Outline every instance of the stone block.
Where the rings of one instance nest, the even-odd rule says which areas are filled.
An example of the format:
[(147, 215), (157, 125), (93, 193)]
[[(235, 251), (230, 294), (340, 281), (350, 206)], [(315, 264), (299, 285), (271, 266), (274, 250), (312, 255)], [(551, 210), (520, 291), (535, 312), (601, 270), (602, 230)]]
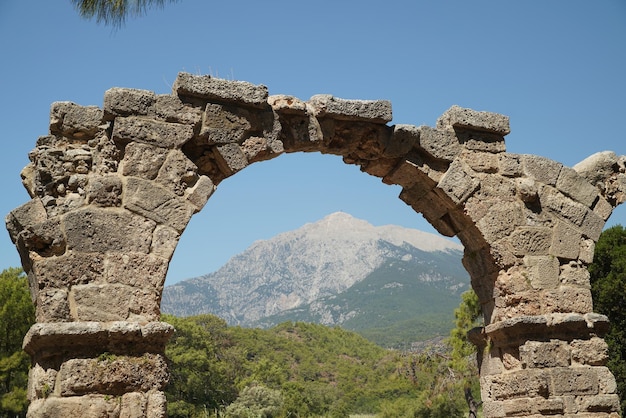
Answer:
[(217, 163), (221, 171), (227, 177), (247, 167), (248, 163), (247, 157), (239, 145), (235, 144), (226, 144), (217, 146), (214, 149), (214, 155)]
[(46, 288), (37, 292), (36, 309), (36, 318), (38, 322), (62, 322), (71, 321), (67, 290), (62, 289)]
[[(67, 248), (73, 250), (85, 253), (103, 253), (111, 251), (135, 251), (148, 253), (152, 234), (155, 226), (154, 222), (124, 210), (111, 210), (107, 208), (87, 208), (70, 212), (64, 216), (65, 234), (67, 238)], [(153, 202), (144, 202), (148, 204)]]
[(183, 196), (189, 186), (195, 184), (198, 178), (198, 167), (180, 150), (176, 149), (170, 151), (167, 156), (157, 175), (156, 182), (164, 187), (178, 196)]
[(524, 263), (528, 270), (531, 286), (536, 289), (555, 289), (560, 283), (559, 277), (560, 269), (560, 264), (557, 258), (552, 256), (524, 256)]
[(146, 418), (163, 418), (167, 417), (167, 402), (166, 397), (164, 392), (160, 391), (155, 391), (153, 390), (148, 392), (148, 402), (147, 407)]
[(412, 125), (399, 124), (393, 126), (393, 134), (387, 138), (387, 141), (383, 142), (383, 152), (386, 157), (400, 157), (406, 155), (415, 145), (419, 143), (420, 137), (420, 129)]
[(519, 347), (520, 357), (523, 367), (528, 368), (539, 368), (568, 367), (570, 364), (570, 358), (571, 356), (570, 349), (567, 343), (563, 341), (551, 341), (545, 342), (533, 341), (529, 341)]
[(180, 233), (171, 227), (164, 225), (157, 225), (153, 233), (151, 244), (150, 253), (167, 260), (170, 260), (175, 250), (180, 237)]
[(149, 115), (156, 100), (156, 95), (154, 92), (145, 90), (124, 88), (111, 88), (104, 93), (104, 111), (106, 120), (111, 120), (118, 116), (141, 115)]
[(112, 284), (122, 284), (143, 289), (150, 290), (162, 291), (168, 267), (168, 260), (153, 254), (149, 254), (130, 252), (123, 253), (111, 253), (105, 255), (103, 281)]
[(554, 368), (546, 370), (546, 375), (549, 381), (550, 395), (562, 396), (565, 395), (594, 395), (598, 394), (598, 376), (595, 370), (589, 367), (569, 367), (567, 368)]
[(113, 128), (112, 139), (123, 143), (134, 142), (138, 142), (162, 148), (180, 148), (187, 142), (194, 137), (193, 126), (139, 118), (139, 117), (130, 116), (124, 118), (120, 117), (116, 118), (113, 124)]
[(560, 270), (560, 280), (562, 284), (577, 287), (590, 288), (590, 275), (588, 269), (583, 265), (578, 262), (574, 261), (570, 261), (569, 263), (561, 266)]
[(593, 210), (598, 216), (606, 221), (611, 215), (614, 208), (603, 196), (599, 196), (597, 201), (593, 209)]
[(167, 149), (136, 142), (130, 142), (125, 148), (124, 157), (121, 163), (121, 174), (125, 176), (132, 176), (139, 177), (150, 180), (155, 179), (169, 152)]
[(97, 281), (101, 276), (103, 272), (103, 255), (99, 253), (85, 253), (69, 251), (62, 255), (55, 257), (46, 257), (35, 261), (32, 265), (32, 272), (36, 277), (39, 287), (44, 288), (68, 288), (77, 284), (84, 284)]
[(598, 394), (600, 395), (581, 397), (578, 401), (580, 411), (591, 412), (600, 412), (609, 413), (611, 412), (616, 413), (620, 411), (620, 400), (618, 394)]
[(81, 106), (71, 102), (56, 102), (52, 104), (50, 114), (50, 132), (54, 134), (58, 134), (79, 139), (90, 139), (94, 137), (98, 131), (103, 129), (103, 110), (95, 106)]
[(599, 194), (599, 190), (582, 177), (574, 170), (567, 167), (563, 167), (556, 182), (556, 187), (562, 192), (576, 201), (588, 207), (592, 207)]
[(42, 223), (47, 219), (47, 213), (41, 199), (35, 198), (15, 209), (8, 214), (5, 220), (6, 226), (11, 240), (15, 243), (20, 232), (26, 228)]
[(498, 171), (499, 159), (497, 154), (490, 153), (486, 152), (473, 152), (465, 155), (464, 159), (465, 158), (468, 164), (471, 169), (477, 172), (488, 173), (495, 173)]
[(202, 113), (200, 109), (184, 103), (177, 97), (169, 94), (165, 95), (160, 95), (156, 96), (156, 101), (153, 107), (155, 113), (157, 117), (169, 122), (184, 124), (195, 125), (201, 121)]
[(289, 114), (304, 115), (308, 113), (307, 105), (305, 101), (290, 95), (270, 95), (267, 100), (268, 104), (272, 107), (272, 110), (278, 113), (283, 114)]
[(602, 394), (613, 394), (617, 393), (617, 385), (615, 377), (607, 367), (602, 366), (600, 367), (595, 367), (599, 380), (599, 392)]
[(588, 210), (585, 206), (574, 201), (560, 193), (555, 189), (551, 187), (542, 187), (539, 193), (540, 204), (552, 212), (576, 225), (580, 226), (581, 225)]
[(573, 361), (582, 365), (599, 366), (605, 365), (608, 360), (608, 347), (606, 343), (602, 338), (593, 337), (588, 340), (574, 340), (570, 343), (572, 350), (572, 359)]
[(591, 293), (589, 289), (562, 285), (559, 288), (546, 290), (544, 293), (543, 303), (547, 312), (553, 312), (568, 313), (572, 312), (584, 314), (585, 313), (592, 312), (593, 306)]
[(550, 249), (550, 254), (556, 257), (563, 259), (576, 260), (579, 255), (582, 236), (580, 231), (570, 226), (563, 222), (558, 222), (553, 228), (553, 234)]
[(493, 243), (498, 240), (507, 237), (513, 233), (517, 228), (525, 223), (525, 218), (521, 202), (502, 202), (501, 204), (491, 207), (483, 217), (476, 224), (479, 229), (485, 238), (489, 243)]
[(57, 370), (49, 367), (44, 368), (39, 363), (34, 363), (29, 370), (28, 378), (27, 399), (32, 402), (37, 399), (46, 398), (54, 393), (55, 385), (57, 374)]
[(582, 222), (581, 229), (584, 236), (591, 239), (595, 242), (599, 239), (605, 224), (604, 219), (591, 210), (588, 210)]
[(522, 226), (517, 228), (510, 234), (509, 241), (512, 247), (512, 253), (518, 256), (523, 256), (527, 255), (532, 256), (541, 256), (548, 255), (552, 239), (552, 232), (550, 228), (538, 226)]
[(506, 400), (502, 402), (502, 407), (504, 411), (505, 416), (529, 416), (532, 414), (534, 405), (533, 398), (522, 398), (516, 399)]
[(508, 116), (490, 112), (478, 111), (454, 105), (445, 112), (437, 121), (437, 129), (452, 131), (456, 128), (485, 131), (495, 133), (504, 136), (510, 133), (510, 125)]
[(411, 161), (403, 159), (388, 175), (383, 178), (383, 182), (386, 184), (397, 184), (401, 186), (405, 189), (413, 189), (415, 185), (415, 192), (411, 194), (416, 196), (418, 198), (424, 195), (434, 188), (437, 185), (428, 176), (424, 174), (419, 165)]
[(207, 176), (201, 175), (198, 179), (195, 184), (191, 187), (187, 189), (186, 193), (186, 197), (189, 202), (193, 204), (196, 209), (196, 212), (198, 212), (204, 207), (208, 200), (216, 189), (216, 187), (210, 178)]
[[(153, 182), (136, 178), (128, 178), (126, 185), (126, 189), (124, 199), (124, 206), (130, 210), (156, 222), (156, 223), (170, 226), (180, 233), (184, 230), (195, 210), (195, 207), (185, 199), (167, 190)], [(145, 242), (149, 245), (149, 240)]]
[(548, 375), (543, 370), (537, 369), (528, 369), (509, 372), (504, 374), (491, 376), (491, 381), (490, 389), (493, 400), (504, 400), (517, 398), (536, 397), (538, 396), (547, 397), (549, 392), (549, 383)]
[(585, 264), (590, 264), (593, 262), (595, 247), (595, 242), (590, 239), (581, 239), (579, 258), (580, 261)]
[(562, 164), (554, 161), (547, 158), (533, 155), (522, 155), (521, 158), (523, 169), (525, 175), (545, 184), (555, 186), (561, 170), (563, 166)]
[(163, 356), (156, 354), (145, 354), (139, 357), (121, 356), (103, 354), (98, 358), (81, 358), (71, 359), (63, 363), (60, 368), (58, 377), (59, 391), (62, 396), (78, 396), (88, 394), (116, 395), (120, 396), (130, 392), (146, 392), (150, 390), (159, 390), (164, 387), (168, 379), (167, 365)]
[(24, 246), (28, 251), (32, 251), (44, 256), (49, 256), (60, 255), (64, 253), (66, 248), (66, 241), (62, 231), (60, 220), (57, 218), (52, 218), (23, 230), (19, 233), (19, 247)]
[(596, 153), (588, 157), (574, 166), (573, 169), (581, 176), (586, 179), (589, 184), (596, 186), (603, 186), (605, 182), (615, 171), (615, 167), (618, 163), (618, 157), (613, 151), (605, 151)]
[(450, 166), (448, 170), (441, 179), (438, 184), (437, 187), (444, 191), (456, 204), (462, 203), (480, 187), (480, 182), (474, 175), (469, 167), (460, 160), (455, 160)]
[(499, 156), (499, 172), (502, 176), (511, 177), (520, 177), (523, 173), (523, 169), (521, 161), (520, 155), (516, 154), (505, 153), (501, 153)]
[(63, 397), (50, 397), (43, 399), (37, 399), (29, 405), (28, 412), (28, 417), (74, 417), (89, 418), (118, 417), (120, 412), (120, 405), (118, 399), (106, 397), (103, 395), (85, 395), (87, 396)]
[(255, 119), (254, 115), (247, 109), (239, 107), (208, 103), (203, 114), (202, 121), (202, 125), (199, 136), (208, 144), (217, 144), (240, 143), (247, 137), (250, 131), (259, 128), (259, 123)]
[(350, 100), (337, 98), (331, 95), (321, 94), (312, 96), (307, 103), (308, 107), (312, 109), (317, 118), (328, 117), (332, 119), (352, 121), (365, 121), (380, 124), (384, 124), (392, 120), (392, 110), (391, 103), (386, 100)]
[(181, 98), (189, 97), (203, 99), (212, 103), (234, 103), (242, 105), (260, 108), (267, 107), (268, 93), (267, 87), (262, 85), (254, 85), (248, 82), (242, 81), (234, 81), (216, 78), (208, 75), (199, 76), (181, 72), (177, 77), (172, 88), (174, 94)]
[(143, 322), (158, 320), (160, 312), (160, 293), (153, 289), (145, 289), (116, 284), (89, 284), (73, 286), (69, 293), (70, 313), (74, 321), (95, 321), (104, 322), (125, 320)]
[(146, 394), (138, 392), (132, 392), (122, 395), (120, 404), (120, 413), (119, 418), (147, 418), (147, 408), (148, 400)]
[(452, 133), (448, 131), (434, 129), (427, 126), (419, 126), (419, 141), (417, 145), (429, 155), (434, 158), (449, 162), (453, 161), (460, 152), (462, 148), (457, 137)]
[(95, 206), (106, 207), (115, 207), (121, 205), (122, 186), (122, 182), (119, 176), (115, 175), (107, 175), (103, 176), (91, 176), (87, 185), (87, 201)]

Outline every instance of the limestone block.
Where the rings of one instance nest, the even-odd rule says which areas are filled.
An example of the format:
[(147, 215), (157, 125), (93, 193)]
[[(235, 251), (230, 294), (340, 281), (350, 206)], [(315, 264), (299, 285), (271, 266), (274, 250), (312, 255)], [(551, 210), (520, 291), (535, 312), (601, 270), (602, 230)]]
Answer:
[(125, 148), (124, 157), (121, 163), (121, 174), (125, 176), (132, 176), (144, 178), (150, 180), (155, 179), (169, 152), (169, 150), (162, 148), (135, 142), (130, 142)]
[(67, 291), (63, 289), (46, 288), (37, 292), (36, 311), (36, 318), (38, 322), (62, 322), (71, 321), (69, 304)]
[(534, 179), (530, 178), (517, 178), (515, 183), (516, 187), (517, 196), (526, 203), (535, 203), (538, 199), (539, 189)]
[(526, 256), (523, 263), (527, 266), (529, 275), (530, 282), (533, 288), (538, 289), (555, 289), (559, 284), (560, 263), (557, 258), (552, 256)]
[(580, 231), (570, 226), (563, 222), (558, 222), (553, 228), (553, 232), (552, 241), (550, 249), (550, 255), (564, 259), (574, 260), (578, 258), (580, 247), (582, 237)]
[(546, 290), (544, 293), (543, 303), (547, 312), (556, 312), (569, 313), (571, 312), (584, 314), (585, 313), (592, 312), (593, 308), (592, 298), (590, 289), (563, 285), (558, 288)]
[(153, 254), (166, 260), (170, 260), (175, 250), (180, 237), (180, 233), (174, 229), (165, 225), (158, 225), (155, 229), (153, 233), (150, 251)]
[(546, 370), (546, 376), (549, 382), (550, 391), (550, 395), (562, 396), (563, 395), (594, 395), (598, 394), (598, 376), (596, 371), (590, 367), (559, 367)]
[(127, 320), (145, 322), (157, 320), (160, 313), (160, 293), (152, 289), (137, 288), (118, 284), (89, 284), (73, 286), (69, 293), (70, 312), (73, 319), (77, 321), (123, 321)]
[(67, 238), (67, 248), (85, 253), (96, 252), (102, 253), (112, 251), (119, 251), (124, 252), (128, 251), (149, 252), (150, 242), (155, 225), (154, 221), (145, 218), (123, 210), (110, 210), (106, 208), (87, 208), (70, 212), (64, 216), (65, 234)]
[(595, 367), (599, 380), (599, 392), (603, 394), (613, 394), (617, 393), (617, 386), (616, 379), (608, 368), (604, 366)]
[(548, 255), (552, 239), (552, 232), (549, 227), (533, 226), (522, 226), (515, 229), (511, 234), (509, 240), (512, 247), (513, 254), (520, 256), (528, 255), (533, 256), (537, 256)]
[(98, 358), (77, 358), (68, 360), (61, 365), (58, 379), (59, 391), (62, 396), (74, 396), (95, 393), (113, 395), (122, 395), (128, 392), (146, 392), (150, 390), (159, 390), (164, 387), (168, 379), (167, 365), (163, 355), (147, 353), (140, 357), (120, 356), (103, 354)]
[(106, 120), (111, 120), (116, 116), (143, 115), (148, 115), (156, 101), (156, 93), (146, 90), (123, 88), (111, 88), (105, 92), (104, 99), (104, 111)]
[(502, 202), (501, 204), (491, 207), (487, 212), (476, 224), (488, 243), (493, 243), (499, 239), (504, 238), (512, 234), (517, 228), (525, 223), (524, 213), (521, 206), (521, 202)]
[(502, 153), (499, 156), (499, 172), (502, 176), (511, 177), (520, 177), (523, 173), (523, 169), (520, 155), (516, 154)]
[(533, 155), (522, 155), (521, 158), (524, 174), (547, 185), (555, 186), (559, 175), (563, 165), (547, 158)]
[(419, 132), (419, 141), (417, 145), (431, 156), (435, 158), (452, 162), (461, 151), (461, 146), (458, 139), (453, 133), (443, 130), (434, 129), (427, 126), (422, 126), (418, 128)]
[(360, 166), (361, 171), (369, 174), (376, 177), (382, 178), (384, 183), (385, 182), (384, 178), (391, 174), (396, 167), (399, 163), (401, 159), (395, 158), (382, 158), (374, 160), (366, 161), (361, 163)]
[(262, 85), (254, 85), (248, 82), (227, 80), (215, 78), (208, 75), (198, 76), (182, 72), (178, 74), (172, 88), (174, 93), (180, 97), (191, 97), (204, 99), (212, 103), (235, 103), (253, 107), (262, 108), (267, 106), (268, 92), (267, 87)]
[(474, 177), (470, 168), (466, 166), (461, 160), (455, 160), (450, 166), (448, 170), (441, 179), (437, 186), (445, 192), (454, 202), (458, 204), (463, 202), (480, 187), (480, 181)]
[(477, 172), (488, 173), (496, 173), (498, 170), (499, 162), (499, 158), (497, 154), (490, 153), (486, 152), (472, 152), (464, 155), (465, 160), (468, 164), (471, 169)]
[(588, 157), (574, 166), (573, 168), (578, 174), (584, 178), (592, 185), (597, 186), (599, 185), (603, 187), (607, 179), (613, 174), (618, 163), (618, 157), (613, 151), (605, 151), (596, 153)]
[(571, 342), (572, 352), (572, 361), (573, 361), (581, 365), (602, 366), (606, 364), (609, 355), (607, 343), (601, 338), (594, 337), (588, 340), (574, 340)]
[(232, 143), (234, 144), (227, 144), (214, 147), (214, 154), (217, 163), (221, 171), (224, 175), (229, 176), (245, 168), (248, 164), (248, 160), (245, 154), (239, 145)]
[(95, 106), (81, 106), (71, 102), (56, 102), (52, 104), (50, 114), (50, 132), (54, 134), (60, 134), (67, 137), (72, 137), (80, 139), (84, 139), (93, 138), (98, 131), (102, 129), (103, 119), (103, 111), (99, 108)]
[(37, 417), (74, 417), (89, 418), (118, 417), (120, 412), (120, 404), (118, 400), (114, 398), (106, 397), (103, 395), (86, 395), (88, 396), (64, 397), (51, 397), (36, 400), (29, 405), (28, 412), (28, 416)]
[(193, 126), (139, 118), (139, 117), (130, 116), (128, 117), (117, 117), (113, 123), (113, 127), (112, 140), (124, 143), (131, 142), (139, 142), (163, 148), (179, 148), (194, 137)]
[(498, 134), (504, 136), (510, 133), (509, 117), (500, 114), (482, 111), (478, 111), (454, 105), (445, 112), (437, 121), (437, 128), (450, 131), (454, 130), (454, 128), (458, 128), (474, 130), (481, 130)]
[(581, 230), (584, 236), (591, 239), (595, 242), (599, 239), (605, 224), (604, 219), (591, 210), (587, 210), (584, 218), (581, 225)]
[(593, 412), (613, 412), (615, 413), (620, 411), (620, 400), (618, 394), (603, 395), (599, 395), (593, 396), (583, 397), (578, 400), (579, 408), (580, 411)]
[(202, 121), (202, 126), (199, 134), (203, 141), (209, 144), (241, 143), (248, 135), (250, 131), (254, 130), (259, 128), (259, 123), (251, 112), (244, 108), (239, 107), (208, 103), (203, 114)]
[(588, 270), (585, 265), (575, 261), (570, 261), (569, 263), (565, 264), (560, 267), (560, 280), (562, 284), (567, 285), (586, 288), (590, 288), (590, 275)]
[(91, 176), (87, 185), (87, 202), (102, 207), (115, 207), (121, 205), (122, 185), (120, 177), (116, 175), (106, 175), (104, 176)]
[(383, 141), (383, 154), (387, 157), (400, 157), (406, 154), (419, 142), (420, 136), (420, 129), (412, 125), (399, 124), (393, 126), (393, 133)]
[(383, 178), (383, 182), (387, 184), (396, 184), (400, 185), (405, 189), (413, 189), (415, 185), (416, 190), (410, 194), (418, 198), (424, 195), (435, 187), (436, 183), (425, 175), (419, 165), (415, 162), (403, 158), (398, 165), (386, 176)]
[(562, 192), (576, 201), (588, 207), (591, 207), (598, 196), (599, 190), (582, 177), (574, 170), (567, 167), (563, 167), (557, 180), (556, 187)]
[(36, 276), (38, 285), (42, 288), (59, 288), (70, 287), (77, 284), (84, 284), (94, 282), (101, 278), (104, 270), (103, 263), (104, 256), (100, 253), (85, 253), (69, 251), (60, 256), (42, 258), (33, 262), (32, 267), (32, 273)]
[(583, 263), (587, 264), (591, 264), (593, 260), (595, 248), (595, 242), (590, 239), (582, 239), (581, 242), (580, 247), (579, 260)]
[(45, 398), (53, 394), (55, 387), (55, 383), (57, 375), (57, 370), (53, 368), (45, 368), (36, 362), (30, 367), (28, 380), (27, 397), (31, 402), (37, 399)]
[(272, 110), (278, 113), (285, 114), (292, 114), (303, 115), (307, 113), (308, 111), (306, 102), (300, 99), (293, 96), (287, 95), (270, 95), (267, 100), (268, 104), (272, 107)]
[(146, 418), (163, 418), (167, 417), (167, 402), (166, 397), (164, 392), (160, 391), (148, 391), (148, 400)]
[(557, 190), (551, 187), (542, 187), (539, 192), (539, 197), (541, 205), (546, 208), (575, 225), (581, 225), (588, 210), (585, 206), (573, 201), (557, 191)]
[(28, 251), (32, 251), (44, 256), (60, 255), (66, 250), (66, 241), (61, 228), (60, 219), (53, 218), (31, 226), (19, 233), (19, 247), (24, 246)]
[(168, 260), (153, 254), (148, 254), (132, 252), (126, 252), (124, 253), (110, 253), (105, 255), (103, 281), (107, 283), (115, 284), (115, 283), (152, 290), (162, 291), (163, 285), (168, 267)]
[(120, 414), (119, 418), (146, 418), (147, 414), (147, 406), (148, 402), (147, 397), (144, 393), (136, 392), (131, 392), (129, 393), (125, 393), (121, 398), (121, 407)]
[(489, 132), (472, 130), (457, 130), (456, 135), (459, 141), (466, 150), (492, 153), (497, 154), (506, 152), (506, 147), (503, 136)]
[(563, 341), (551, 341), (545, 342), (529, 341), (519, 347), (521, 364), (526, 368), (541, 368), (564, 367), (568, 367), (570, 364), (571, 351), (567, 343)]
[(533, 410), (534, 402), (534, 398), (522, 398), (516, 399), (506, 400), (502, 402), (502, 408), (504, 411), (505, 416), (528, 416), (532, 414)]
[(156, 116), (168, 122), (195, 125), (201, 121), (202, 114), (201, 110), (184, 103), (177, 97), (169, 94), (165, 95), (157, 95), (154, 105), (154, 111)]
[(374, 123), (384, 124), (392, 120), (392, 110), (391, 103), (386, 100), (350, 100), (337, 98), (326, 94), (312, 96), (307, 103), (308, 107), (312, 109), (317, 118), (328, 117), (333, 119), (353, 121), (366, 121)]
[[(124, 202), (124, 206), (131, 211), (139, 214), (160, 224), (170, 226), (180, 233), (184, 230), (195, 210), (194, 206), (185, 199), (178, 196), (172, 192), (167, 190), (153, 182), (136, 178), (129, 178), (126, 183)], [(149, 239), (145, 242), (149, 245)]]
[(182, 151), (176, 149), (170, 151), (159, 171), (157, 176), (156, 181), (164, 187), (179, 196), (183, 196), (187, 188), (198, 180), (197, 167), (191, 160), (190, 161)]
[(550, 393), (549, 388), (550, 382), (547, 374), (542, 369), (527, 369), (523, 370), (514, 371), (504, 374), (491, 376), (490, 392), (493, 400), (504, 400), (514, 398), (543, 396), (545, 398)]
[(603, 197), (599, 196), (597, 201), (593, 209), (593, 210), (598, 216), (606, 221), (611, 215), (613, 210), (613, 206)]
[(42, 223), (47, 219), (47, 213), (41, 199), (35, 198), (15, 209), (8, 214), (5, 219), (6, 227), (12, 242), (16, 242), (19, 233), (26, 228)]
[(216, 187), (211, 179), (207, 176), (199, 176), (199, 177), (195, 184), (190, 188), (187, 189), (186, 193), (186, 197), (189, 202), (193, 204), (197, 213), (204, 207), (208, 200), (216, 189)]

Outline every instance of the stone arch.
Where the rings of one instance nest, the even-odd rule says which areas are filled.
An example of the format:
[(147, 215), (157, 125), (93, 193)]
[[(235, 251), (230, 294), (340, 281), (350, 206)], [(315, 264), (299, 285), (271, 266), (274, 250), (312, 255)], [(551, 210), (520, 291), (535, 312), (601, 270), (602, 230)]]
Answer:
[(52, 104), (49, 135), (39, 138), (21, 178), (32, 199), (6, 216), (7, 227), (28, 275), (37, 318), (23, 344), (33, 360), (28, 389), (31, 416), (82, 415), (88, 408), (99, 416), (165, 416), (164, 386), (168, 378), (163, 352), (173, 328), (159, 321), (161, 295), (169, 262), (180, 237), (192, 215), (202, 209), (219, 183), (250, 164), (292, 152), (318, 152), (340, 155), (346, 163), (359, 165), (362, 171), (403, 188), (399, 198), (423, 215), (443, 236), (458, 236), (465, 247), (463, 262), (482, 303), (486, 325), (470, 335), (479, 348), (482, 398), (486, 417), (555, 415), (612, 416), (620, 412), (614, 377), (605, 366), (607, 351), (602, 337), (609, 325), (606, 317), (593, 313), (587, 266), (592, 260), (594, 245), (614, 207), (626, 200), (626, 157), (607, 152), (594, 155), (572, 169), (543, 157), (506, 153), (504, 138), (509, 132), (508, 117), (453, 106), (440, 117), (435, 127), (386, 124), (391, 121), (391, 103), (384, 101), (345, 100), (321, 94), (305, 102), (291, 96), (269, 96), (265, 86), (180, 73), (169, 96), (142, 90), (113, 88), (105, 93), (103, 109), (62, 102)]

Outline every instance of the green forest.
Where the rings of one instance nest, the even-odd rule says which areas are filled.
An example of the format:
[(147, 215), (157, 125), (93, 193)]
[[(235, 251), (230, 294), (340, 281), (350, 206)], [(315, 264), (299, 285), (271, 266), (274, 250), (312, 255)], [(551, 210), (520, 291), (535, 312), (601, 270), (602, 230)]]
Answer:
[[(169, 417), (283, 418), (290, 417), (366, 417), (387, 418), (418, 417), (467, 417), (469, 409), (465, 396), (467, 388), (475, 398), (479, 397), (478, 375), (472, 346), (466, 340), (466, 333), (479, 319), (478, 300), (473, 292), (465, 292), (455, 314), (456, 323), (445, 343), (418, 352), (384, 349), (352, 331), (303, 322), (285, 322), (267, 330), (228, 326), (224, 320), (212, 315), (203, 315), (184, 318), (164, 315), (162, 319), (177, 329), (166, 348), (171, 376), (166, 392)], [(30, 299), (27, 280), (21, 269), (11, 268), (0, 272), (0, 417), (24, 417), (27, 409), (26, 389), (30, 360), (21, 348), (23, 336), (34, 322), (34, 309)], [(613, 324), (606, 338), (610, 353), (609, 367), (616, 378), (623, 408), (626, 389), (625, 320), (623, 309), (626, 292), (626, 230), (619, 225), (604, 231), (596, 247), (595, 260), (590, 267), (591, 283), (596, 311), (607, 315)]]

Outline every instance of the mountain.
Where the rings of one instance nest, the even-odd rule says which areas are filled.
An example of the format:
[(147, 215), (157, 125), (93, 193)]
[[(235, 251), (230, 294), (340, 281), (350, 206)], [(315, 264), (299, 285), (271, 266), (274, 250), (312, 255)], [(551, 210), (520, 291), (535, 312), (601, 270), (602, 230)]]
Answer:
[(469, 288), (469, 278), (461, 263), (462, 246), (436, 235), (392, 225), (377, 227), (339, 211), (319, 221), (253, 244), (241, 254), (235, 256), (216, 272), (177, 283), (164, 289), (161, 309), (165, 313), (181, 316), (211, 313), (221, 317), (232, 325), (268, 327), (284, 321), (300, 320), (344, 327), (374, 335), (394, 328), (435, 329), (428, 336), (438, 335), (443, 325), (445, 334), (452, 326), (452, 311), (458, 305), (460, 293)]

